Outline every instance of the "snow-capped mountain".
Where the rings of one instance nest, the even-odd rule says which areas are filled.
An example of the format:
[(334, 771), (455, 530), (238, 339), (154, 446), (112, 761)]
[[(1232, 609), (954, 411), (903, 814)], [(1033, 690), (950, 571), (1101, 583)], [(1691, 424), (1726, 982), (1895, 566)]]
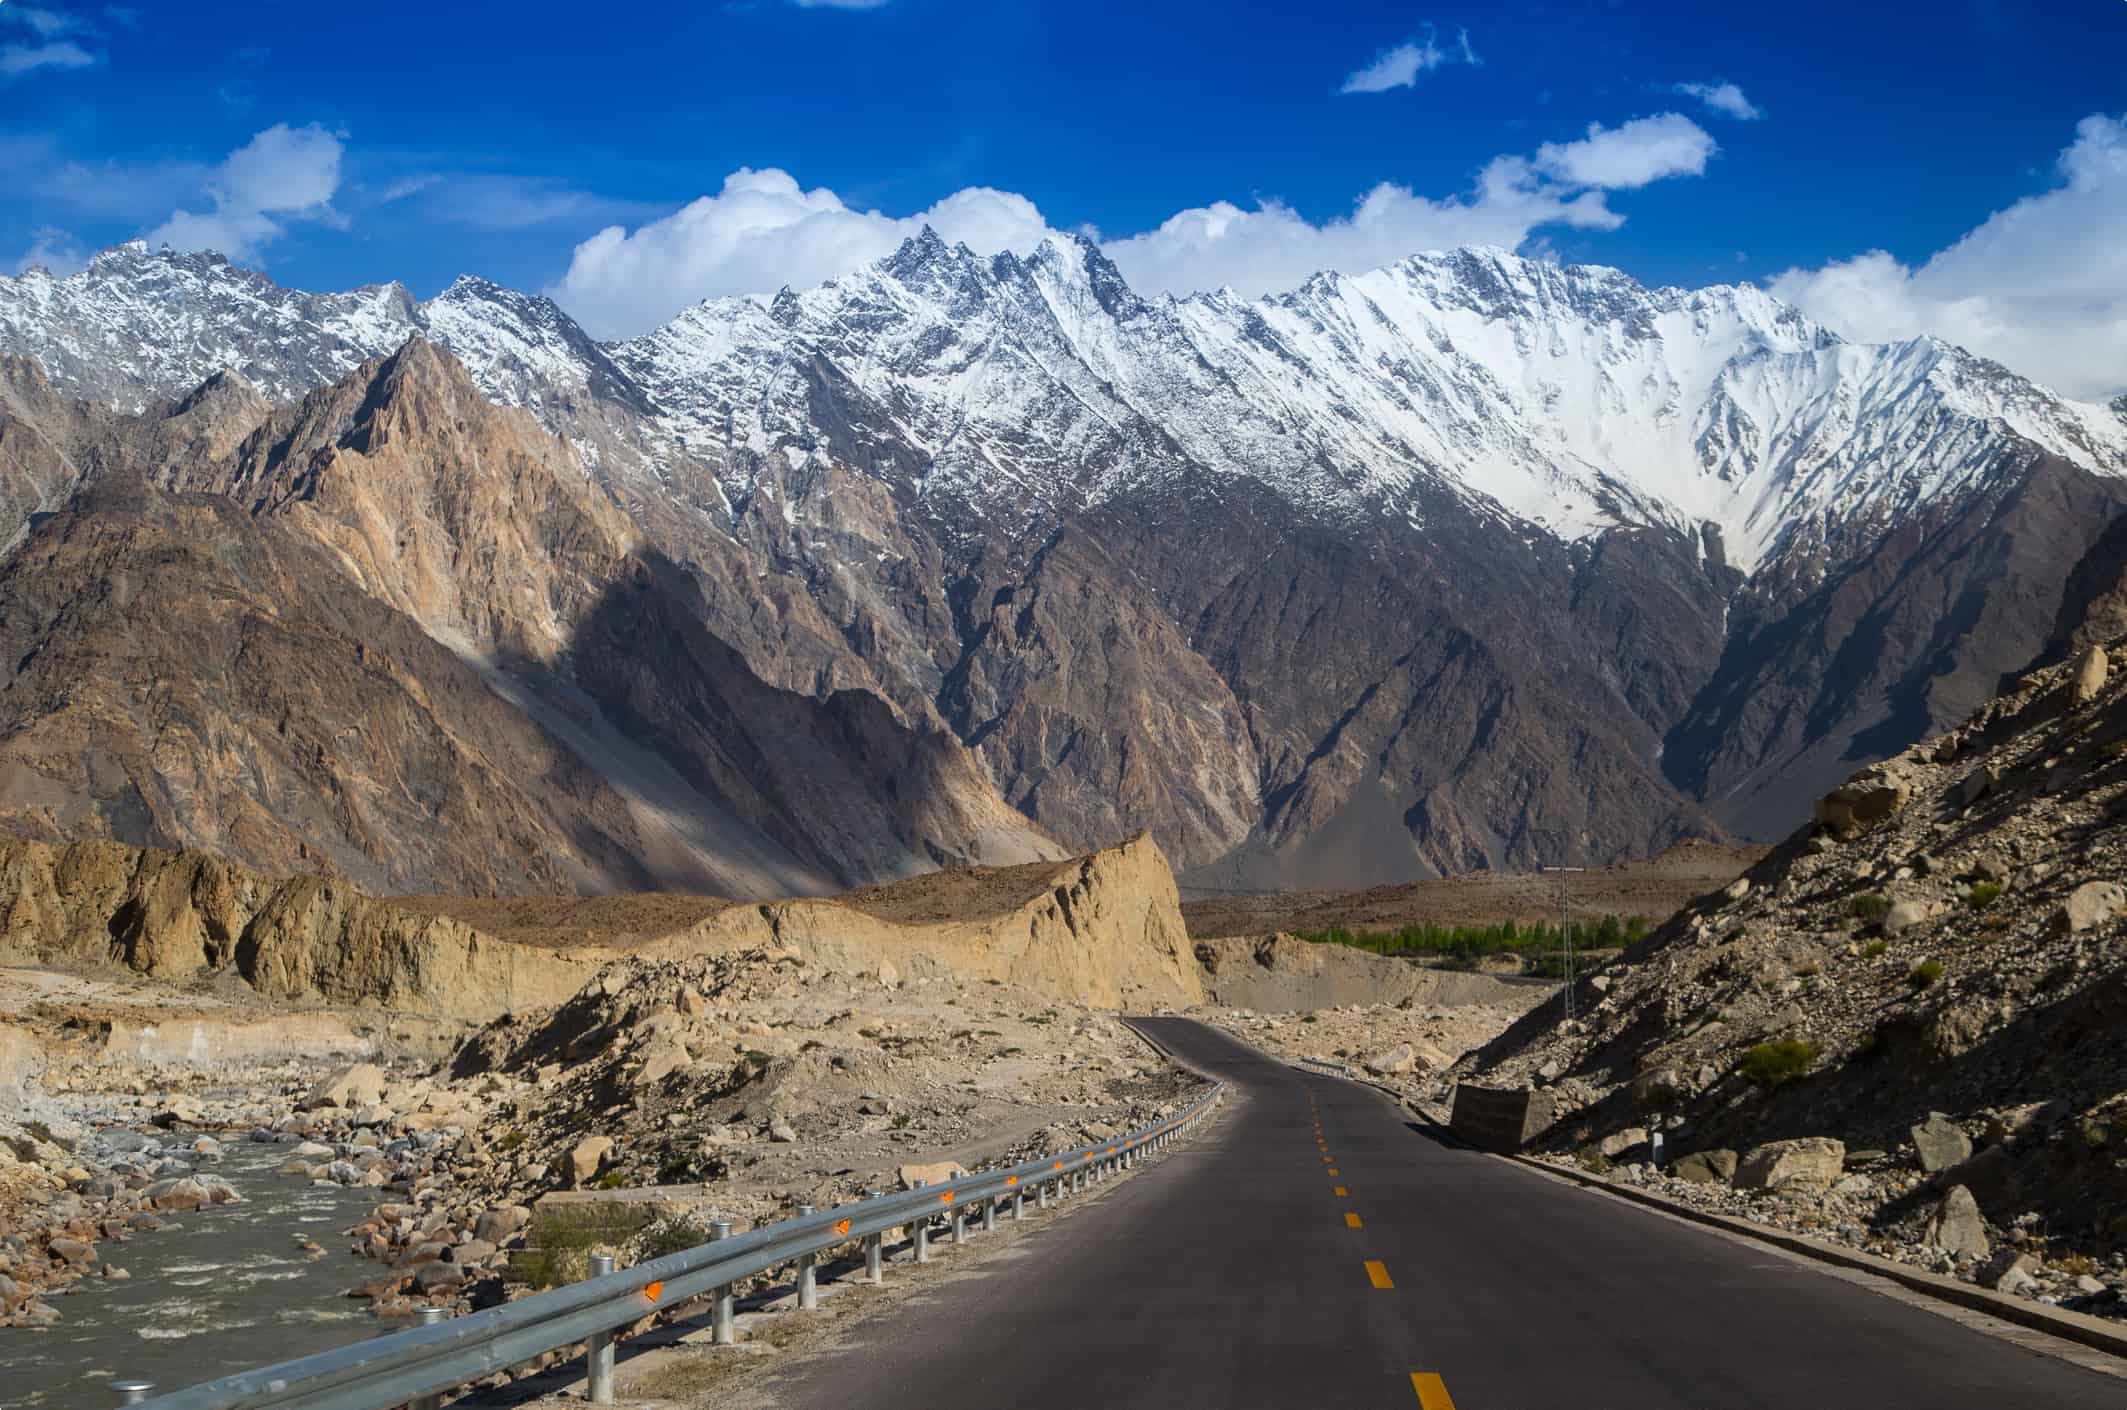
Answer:
[(469, 277), (423, 303), (395, 284), (321, 296), (287, 291), (218, 257), (115, 248), (74, 276), (0, 279), (0, 351), (36, 358), (60, 392), (131, 411), (181, 395), (224, 368), (283, 403), (420, 334), (454, 353), (491, 400), (528, 409), (560, 436), (647, 536), (704, 582), (709, 622), (769, 682), (816, 694), (861, 687), (979, 747), (1007, 797), (1071, 842), (1147, 823), (1186, 861), (1247, 875), (1366, 880), (1433, 868), (1638, 850), (1724, 818), (1756, 828), (1861, 757), (1897, 749), (2037, 649), (2071, 558), (2127, 497), (2127, 411), (2067, 400), (1938, 340), (1851, 345), (1752, 286), (1649, 290), (1614, 269), (1552, 265), (1485, 248), (1425, 254), (1356, 277), (1323, 273), (1285, 295), (1141, 298), (1088, 242), (984, 259), (926, 232), (887, 259), (815, 289), (702, 303), (640, 339), (597, 344), (552, 302)]

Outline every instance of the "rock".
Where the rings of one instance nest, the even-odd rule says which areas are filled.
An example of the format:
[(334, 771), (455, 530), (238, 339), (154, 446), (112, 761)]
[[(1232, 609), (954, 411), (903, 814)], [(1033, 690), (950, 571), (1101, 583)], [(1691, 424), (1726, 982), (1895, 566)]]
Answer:
[(2088, 704), (2102, 691), (2107, 681), (2109, 670), (2107, 653), (2102, 646), (2093, 643), (2085, 649), (2074, 665), (2070, 680), (2070, 700), (2077, 706)]
[(204, 1113), (198, 1102), (187, 1096), (179, 1095), (171, 1097), (153, 1119), (153, 1124), (166, 1129), (178, 1125), (200, 1125), (204, 1119)]
[(199, 1181), (191, 1178), (174, 1178), (153, 1183), (142, 1190), (141, 1197), (144, 1204), (158, 1212), (189, 1211), (205, 1207), (213, 1201), (208, 1189)]
[(1737, 1152), (1725, 1149), (1716, 1149), (1690, 1154), (1677, 1161), (1673, 1171), (1676, 1177), (1692, 1183), (1728, 1183), (1734, 1178), (1738, 1165)]
[(1932, 1112), (1923, 1123), (1911, 1127), (1910, 1132), (1922, 1171), (1933, 1174), (1960, 1164), (1972, 1155), (1973, 1144), (1969, 1136), (1943, 1112)]
[(798, 1141), (798, 1134), (789, 1121), (781, 1117), (776, 1117), (769, 1122), (768, 1133), (770, 1142), (789, 1145)]
[(1361, 1065), (1370, 1073), (1379, 1076), (1400, 1075), (1412, 1071), (1416, 1064), (1416, 1055), (1410, 1043), (1403, 1043), (1363, 1059)]
[(1777, 1193), (1824, 1193), (1843, 1172), (1844, 1143), (1834, 1138), (1811, 1137), (1771, 1142), (1752, 1148), (1740, 1160), (1734, 1182), (1739, 1189), (1761, 1189)]
[(1748, 876), (1736, 878), (1720, 892), (1725, 901), (1732, 903), (1743, 899), (1751, 892), (1752, 884)]
[(1689, 1093), (1682, 1074), (1673, 1068), (1661, 1067), (1640, 1074), (1632, 1081), (1631, 1094), (1636, 1107), (1643, 1111), (1660, 1111), (1674, 1105)]
[(473, 1238), (445, 1250), (444, 1257), (449, 1261), (462, 1267), (468, 1267), (484, 1263), (496, 1257), (500, 1251), (494, 1243), (484, 1240)]
[(1614, 1159), (1648, 1142), (1649, 1132), (1643, 1127), (1628, 1127), (1603, 1138), (1597, 1148), (1605, 1159)]
[(568, 1157), (568, 1167), (571, 1183), (579, 1187), (588, 1183), (597, 1176), (616, 1143), (609, 1137), (601, 1135), (584, 1138), (572, 1149)]
[(1879, 765), (1865, 771), (1818, 801), (1814, 808), (1815, 821), (1843, 834), (1873, 825), (1904, 807), (1911, 797), (1910, 786), (1905, 779)]
[(2127, 889), (2117, 883), (2105, 881), (2091, 881), (2077, 887), (2068, 897), (2056, 919), (2057, 927), (2065, 932), (2074, 933), (2089, 929), (2111, 919), (2127, 906)]
[(1927, 904), (1916, 901), (1905, 901), (1892, 906), (1881, 923), (1884, 935), (1895, 936), (1924, 924), (1932, 918), (1932, 910)]
[(1928, 1222), (1924, 1236), (1927, 1243), (1959, 1257), (1986, 1259), (1992, 1249), (1984, 1219), (1975, 1199), (1967, 1187), (1956, 1184), (1946, 1193)]
[(51, 1239), (46, 1246), (50, 1256), (71, 1266), (79, 1267), (88, 1264), (94, 1256), (93, 1247), (84, 1241), (63, 1237)]
[(1993, 766), (1984, 766), (1968, 774), (1948, 791), (1947, 799), (1951, 806), (1960, 810), (1967, 808), (1993, 791), (2000, 782), (1998, 771)]
[(479, 1215), (473, 1226), (473, 1239), (499, 1246), (505, 1243), (530, 1221), (530, 1210), (522, 1206), (508, 1206), (488, 1209)]
[(350, 1110), (382, 1103), (388, 1084), (382, 1069), (372, 1063), (357, 1063), (348, 1067), (314, 1087), (298, 1105), (298, 1110), (309, 1111), (330, 1108)]
[(939, 1184), (962, 1177), (968, 1172), (956, 1162), (950, 1160), (925, 1164), (910, 1164), (899, 1167), (898, 1175), (901, 1188), (906, 1189)]
[(2033, 1289), (2037, 1284), (2032, 1270), (2038, 1266), (2034, 1255), (2011, 1248), (2005, 1248), (1994, 1254), (1993, 1258), (1978, 1272), (1977, 1281), (1980, 1286), (2011, 1294), (2019, 1294)]
[(2109, 1286), (2102, 1281), (2087, 1274), (2076, 1276), (2074, 1285), (2079, 1293), (2085, 1296), (2094, 1297), (2104, 1296), (2110, 1292)]

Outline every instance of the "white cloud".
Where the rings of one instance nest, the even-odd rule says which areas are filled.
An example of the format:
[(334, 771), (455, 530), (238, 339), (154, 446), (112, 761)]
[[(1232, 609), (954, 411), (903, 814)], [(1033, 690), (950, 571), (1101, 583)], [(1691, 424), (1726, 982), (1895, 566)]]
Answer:
[(1630, 120), (1611, 130), (1591, 122), (1586, 138), (1568, 143), (1546, 143), (1538, 149), (1533, 165), (1544, 174), (1564, 183), (1609, 189), (1632, 189), (1676, 175), (1701, 175), (1717, 147), (1712, 137), (1688, 118), (1676, 113), (1666, 113)]
[(1248, 210), (1225, 201), (1175, 214), (1152, 231), (1106, 243), (1104, 250), (1137, 289), (1178, 293), (1225, 286), (1249, 296), (1291, 288), (1323, 269), (1355, 272), (1384, 265), (1419, 251), (1477, 244), (1517, 248), (1539, 226), (1557, 224), (1586, 229), (1615, 229), (1624, 218), (1608, 208), (1601, 191), (1569, 188), (1542, 179), (1520, 158), (1507, 157), (1490, 163), (1469, 195), (1434, 200), (1392, 183), (1380, 183), (1358, 200), (1351, 214), (1313, 224), (1282, 203), (1267, 200)]
[(707, 296), (772, 292), (786, 285), (811, 286), (883, 257), (928, 223), (944, 237), (988, 253), (1004, 248), (1029, 249), (1052, 232), (1034, 205), (1023, 196), (984, 188), (965, 188), (924, 211), (903, 218), (849, 208), (832, 190), (805, 190), (784, 170), (742, 168), (727, 177), (718, 195), (704, 197), (633, 232), (612, 225), (577, 246), (568, 271), (552, 292), (596, 333), (611, 335), (643, 331)]
[(1714, 83), (1701, 83), (1687, 82), (1674, 85), (1674, 92), (1698, 99), (1710, 109), (1723, 115), (1740, 120), (1749, 121), (1763, 118), (1763, 112), (1747, 98), (1738, 85), (1726, 81)]
[(11, 5), (0, 5), (0, 24), (11, 24), (20, 26), (43, 38), (49, 38), (86, 29), (85, 24), (78, 16), (20, 3)]
[(1370, 64), (1349, 74), (1338, 91), (1343, 94), (1373, 94), (1415, 85), (1419, 76), (1451, 63), (1477, 64), (1482, 63), (1471, 47), (1466, 31), (1458, 31), (1456, 43), (1445, 48), (1439, 45), (1434, 34), (1429, 29), (1422, 40), (1411, 40), (1382, 51)]
[(339, 221), (329, 202), (339, 186), (342, 149), (340, 138), (315, 125), (296, 128), (280, 123), (259, 133), (225, 160), (205, 184), (212, 208), (201, 214), (180, 208), (147, 236), (151, 243), (167, 243), (182, 250), (214, 249), (236, 260), (250, 259), (282, 233), (287, 219)]
[(64, 277), (86, 266), (88, 254), (69, 234), (57, 229), (44, 227), (35, 233), (32, 245), (26, 253), (13, 262), (12, 271), (19, 275), (34, 266), (41, 266), (56, 276)]
[(12, 78), (44, 68), (75, 69), (94, 66), (97, 57), (70, 40), (36, 45), (0, 45), (0, 77)]
[[(1686, 119), (1668, 114), (1538, 152), (1537, 157), (1502, 156), (1485, 165), (1468, 192), (1435, 199), (1385, 181), (1360, 196), (1351, 212), (1316, 224), (1275, 198), (1246, 207), (1226, 201), (1178, 212), (1147, 232), (1107, 241), (1102, 247), (1140, 291), (1181, 293), (1221, 287), (1252, 295), (1294, 286), (1316, 271), (1363, 271), (1421, 251), (1475, 243), (1519, 248), (1542, 226), (1613, 230), (1625, 219), (1606, 204), (1605, 189), (1638, 187), (1663, 176), (1702, 172), (1713, 141)], [(1056, 232), (1026, 197), (990, 188), (969, 188), (904, 218), (850, 208), (830, 189), (805, 190), (784, 171), (742, 169), (727, 177), (721, 190), (632, 231), (612, 225), (577, 246), (566, 275), (549, 291), (600, 337), (639, 334), (707, 296), (761, 294), (819, 283), (886, 255), (926, 225), (984, 255), (1007, 249), (1025, 252)]]
[(1773, 292), (1851, 339), (1887, 342), (1929, 333), (1987, 356), (2072, 396), (2109, 397), (2127, 386), (2127, 212), (2127, 118), (2094, 113), (2078, 123), (2076, 139), (2056, 158), (2057, 186), (1998, 211), (1953, 244), (1912, 268), (1880, 249), (1812, 270), (1791, 269), (1770, 281)]

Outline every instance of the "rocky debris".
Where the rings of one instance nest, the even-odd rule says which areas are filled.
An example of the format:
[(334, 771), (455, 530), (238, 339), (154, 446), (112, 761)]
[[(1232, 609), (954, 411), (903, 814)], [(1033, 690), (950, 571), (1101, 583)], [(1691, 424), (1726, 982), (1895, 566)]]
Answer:
[[(1548, 1150), (1599, 1165), (1604, 1144), (1656, 1119), (1679, 1151), (1775, 1146), (1818, 1135), (1846, 1142), (1851, 1158), (1796, 1184), (1746, 1155), (1732, 1191), (1717, 1180), (1669, 1182), (1693, 1198), (1967, 1277), (1981, 1238), (2033, 1256), (2030, 1293), (2118, 1317), (2117, 1299), (2075, 1285), (2118, 1254), (2127, 1235), (2127, 1065), (2089, 1036), (2119, 1027), (2127, 967), (2127, 678), (2106, 646), (2102, 676), (2091, 653), (2029, 672), (1964, 723), (1862, 774), (1828, 801), (1818, 818), (1754, 865), (1741, 897), (1713, 889), (1600, 971), (1608, 987), (1585, 986), (1572, 1024), (1555, 1004), (1537, 1008), (1451, 1074), (1487, 1085), (1543, 1085), (1559, 1118), (1542, 1140)], [(1679, 1074), (1666, 1107), (1644, 1103), (1644, 1081), (1654, 1071)], [(1961, 1187), (1946, 1236), (1939, 1226), (1951, 1189)]]
[(387, 1087), (385, 1075), (375, 1064), (361, 1063), (344, 1069), (313, 1089), (298, 1106), (299, 1110), (312, 1111), (322, 1108), (351, 1109), (382, 1106)]

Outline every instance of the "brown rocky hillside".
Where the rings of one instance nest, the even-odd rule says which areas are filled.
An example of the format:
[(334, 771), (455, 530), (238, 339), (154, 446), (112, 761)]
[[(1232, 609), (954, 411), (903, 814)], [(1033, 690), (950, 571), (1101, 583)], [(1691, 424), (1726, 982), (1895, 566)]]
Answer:
[[(1551, 1095), (1558, 1117), (1544, 1144), (1606, 1162), (1644, 1160), (1648, 1133), (1665, 1131), (1670, 1155), (1723, 1150), (1746, 1153), (1690, 1166), (1696, 1177), (1772, 1186), (1786, 1217), (1970, 1274), (1985, 1247), (2052, 1252), (2110, 1253), (2127, 1239), (2127, 871), (2127, 655), (2116, 644), (2031, 673), (1960, 726), (1861, 774), (1818, 804), (1815, 819), (1728, 887), (1702, 898), (1577, 988), (1580, 1018), (1564, 1022), (1558, 1001), (1537, 1009), (1462, 1065), (1457, 1075), (1485, 1084), (1531, 1084)], [(1746, 1154), (1767, 1141), (1813, 1138), (1836, 1143), (1822, 1169), (1785, 1190)], [(1953, 1217), (1970, 1201), (1987, 1225), (1981, 1238)], [(2117, 1295), (2084, 1287), (2067, 1295), (2103, 1301)]]

